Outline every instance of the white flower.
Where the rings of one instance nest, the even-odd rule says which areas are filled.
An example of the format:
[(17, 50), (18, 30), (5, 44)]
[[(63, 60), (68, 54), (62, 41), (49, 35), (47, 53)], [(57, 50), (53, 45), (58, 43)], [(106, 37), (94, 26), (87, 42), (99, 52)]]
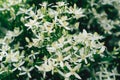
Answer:
[(67, 68), (71, 71), (65, 75), (68, 77), (71, 77), (69, 76), (74, 75), (76, 78), (81, 79), (81, 77), (75, 72), (80, 69), (81, 65), (80, 64), (76, 65), (73, 69), (67, 62), (66, 64)]
[(70, 76), (73, 75), (77, 78), (80, 79), (82, 78), (75, 72), (80, 69), (81, 65), (80, 64), (76, 66), (73, 68), (72, 69), (68, 63), (66, 64), (67, 68), (71, 71), (67, 73), (64, 73), (59, 70), (58, 69), (58, 73), (64, 77), (66, 79), (64, 80), (69, 80)]
[(27, 74), (29, 78), (31, 78), (30, 71), (31, 71), (35, 68), (34, 67), (28, 68), (30, 69), (23, 67), (22, 66), (22, 71), (24, 72), (19, 73), (19, 75), (23, 75)]
[(21, 57), (19, 54), (19, 51), (13, 52), (15, 51), (10, 51), (10, 53), (6, 54), (6, 57), (5, 62), (18, 62)]
[(47, 47), (47, 50), (50, 52), (56, 52), (58, 48), (58, 46), (57, 42), (53, 42), (52, 45)]
[(54, 26), (54, 24), (49, 22), (45, 22), (43, 25), (46, 33), (47, 32), (50, 33), (54, 31), (52, 30)]
[(58, 2), (56, 3), (57, 5), (51, 7), (62, 7), (68, 5), (68, 3), (67, 3), (60, 1), (62, 2)]
[(42, 4), (38, 4), (42, 7), (41, 9), (42, 13), (46, 13), (47, 9), (47, 7), (51, 5), (51, 4), (46, 3), (48, 2), (43, 2)]
[(37, 13), (31, 10), (28, 15), (29, 15), (28, 18), (31, 18), (29, 17), (34, 18), (32, 19), (36, 21), (40, 18), (39, 15)]
[(33, 51), (32, 49), (30, 56), (29, 54), (28, 58), (33, 57), (33, 59), (37, 58), (34, 56), (40, 53), (36, 52), (33, 52)]
[(48, 3), (46, 2), (41, 3), (43, 4), (38, 4), (43, 7), (47, 7), (48, 5)]
[(65, 60), (69, 60), (71, 56), (72, 55), (64, 56), (63, 55), (63, 54), (59, 52), (56, 52), (57, 58), (55, 58), (55, 62), (56, 60), (57, 62), (60, 66), (61, 67), (63, 68), (64, 66), (64, 62)]
[(6, 51), (2, 51), (1, 53), (0, 51), (0, 61), (2, 61), (2, 60), (5, 56), (7, 53)]
[(50, 17), (55, 19), (55, 24), (56, 22), (56, 20), (58, 16), (58, 12), (52, 9), (48, 9), (48, 13)]
[(77, 42), (75, 43), (85, 43), (83, 42), (88, 41), (90, 35), (91, 34), (87, 33), (88, 32), (84, 29), (82, 33), (80, 33), (77, 35), (73, 36), (74, 40)]
[(15, 67), (12, 71), (14, 71), (18, 69), (19, 70), (21, 70), (21, 66), (26, 62), (24, 61), (20, 61), (16, 63), (13, 63), (14, 68)]
[(43, 72), (43, 76), (45, 79), (46, 73), (47, 72), (52, 71), (52, 74), (54, 69), (55, 63), (56, 62), (50, 59), (46, 59), (42, 65), (40, 66), (35, 65), (35, 66), (38, 70)]
[(74, 4), (74, 7), (70, 7), (68, 13), (73, 14), (74, 14), (76, 19), (80, 18), (84, 16), (83, 13), (84, 12), (80, 7), (78, 10), (76, 4)]
[(70, 46), (65, 48), (61, 51), (63, 52), (67, 52), (71, 50), (69, 49), (73, 48)]
[(6, 66), (2, 63), (0, 63), (0, 75), (3, 73), (8, 71), (8, 66)]
[(29, 19), (29, 22), (28, 22), (24, 25), (28, 27), (28, 29), (32, 29), (34, 26), (38, 27), (40, 23), (35, 20)]
[(6, 35), (6, 39), (7, 38), (11, 40), (11, 43), (14, 38), (15, 37), (21, 34), (22, 33), (22, 29), (21, 32), (19, 28), (15, 28), (14, 31), (7, 31)]
[(57, 52), (58, 49), (58, 52), (61, 48), (62, 49), (65, 44), (65, 40), (64, 42), (65, 38), (63, 36), (59, 39), (57, 39), (59, 40), (54, 42), (49, 46), (48, 44), (47, 50), (50, 52)]
[(84, 60), (86, 64), (88, 63), (87, 58), (91, 57), (92, 55), (93, 54), (88, 52), (88, 53), (84, 50), (87, 50), (87, 48), (81, 48), (79, 51), (79, 55), (76, 54), (76, 57), (81, 58), (76, 61), (79, 62), (80, 62)]
[(6, 1), (2, 1), (5, 3), (2, 4), (2, 8), (0, 8), (0, 11), (5, 10), (6, 10), (10, 11), (12, 7), (13, 6), (21, 3), (23, 1), (21, 0), (8, 0)]
[(16, 15), (23, 14), (29, 14), (29, 12), (34, 8), (30, 7), (29, 9), (20, 8)]
[(60, 6), (64, 6), (65, 4), (65, 2), (57, 2), (57, 5)]
[(13, 6), (11, 5), (16, 5), (22, 2), (22, 0), (16, 0), (18, 1), (14, 0), (7, 0), (9, 4), (9, 5)]
[(45, 15), (44, 15), (40, 9), (38, 9), (35, 15), (39, 17), (37, 18), (40, 19), (44, 18)]
[(3, 3), (2, 6), (2, 8), (0, 8), (0, 11), (7, 10), (9, 11), (11, 9), (8, 7), (11, 7), (7, 4)]
[(96, 72), (96, 74), (99, 78), (99, 80), (104, 80), (102, 79), (111, 80), (116, 80), (116, 76), (120, 76), (120, 74), (118, 74), (117, 69), (117, 68), (112, 69), (111, 72), (106, 69), (109, 67), (104, 66), (106, 67), (101, 66), (103, 67), (100, 67), (100, 71), (98, 72)]
[(53, 47), (49, 47), (48, 45), (47, 50), (50, 52), (56, 52), (56, 49)]
[(93, 41), (96, 40), (103, 39), (105, 37), (98, 35), (98, 33), (96, 31), (90, 39)]
[(7, 44), (3, 44), (1, 49), (0, 50), (1, 52), (6, 53), (6, 51), (10, 50), (10, 46)]
[(60, 27), (62, 27), (66, 29), (66, 30), (70, 30), (69, 26), (68, 28), (69, 23), (66, 21), (68, 20), (67, 16), (63, 16), (59, 19), (56, 20), (60, 23)]

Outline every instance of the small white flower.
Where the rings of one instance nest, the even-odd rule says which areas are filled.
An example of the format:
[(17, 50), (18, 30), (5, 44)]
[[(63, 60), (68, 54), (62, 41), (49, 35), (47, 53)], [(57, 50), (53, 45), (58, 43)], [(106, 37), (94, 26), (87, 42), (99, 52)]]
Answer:
[(32, 29), (34, 26), (38, 27), (40, 23), (35, 20), (29, 19), (29, 22), (24, 25), (28, 27), (28, 29)]
[(67, 16), (63, 16), (59, 19), (56, 20), (60, 23), (60, 27), (62, 27), (66, 29), (66, 30), (70, 30), (69, 26), (68, 28), (69, 23), (66, 21), (68, 20)]
[(29, 54), (28, 58), (33, 57), (33, 59), (37, 58), (34, 56), (40, 53), (36, 52), (33, 52), (33, 51), (32, 49), (30, 56)]
[(64, 80), (69, 80), (70, 76), (73, 75), (77, 78), (80, 79), (82, 78), (75, 72), (80, 69), (81, 65), (80, 64), (76, 66), (73, 68), (72, 69), (68, 63), (66, 64), (67, 68), (71, 71), (67, 73), (64, 73), (59, 70), (58, 69), (58, 73), (64, 77), (66, 79)]
[(67, 63), (66, 64), (67, 68), (71, 71), (65, 75), (68, 77), (71, 77), (69, 76), (74, 75), (76, 78), (81, 79), (81, 77), (75, 72), (80, 69), (81, 65), (79, 64), (73, 68)]
[(86, 49), (82, 48), (79, 50), (79, 55), (76, 54), (76, 55), (79, 59), (78, 58), (77, 62), (82, 62), (84, 60), (86, 64), (88, 63), (87, 58), (91, 57), (92, 55), (92, 53), (87, 53), (84, 51), (88, 49), (84, 48)]
[(22, 71), (24, 72), (19, 73), (19, 75), (23, 75), (27, 74), (29, 78), (33, 77), (30, 75), (30, 70), (31, 72), (34, 68), (35, 67), (28, 68), (30, 69), (23, 67), (22, 66)]
[(54, 26), (53, 24), (49, 22), (45, 22), (43, 25), (46, 32), (50, 33), (54, 31), (52, 30)]
[(14, 31), (7, 31), (6, 36), (9, 40), (10, 38), (12, 42), (13, 38), (21, 34), (22, 33), (22, 29), (21, 32), (19, 28), (15, 28)]
[(43, 7), (47, 7), (48, 3), (46, 2), (41, 3), (43, 4), (38, 4)]
[(16, 15), (23, 14), (29, 14), (29, 12), (34, 8), (30, 7), (29, 9), (20, 8)]
[(74, 6), (75, 7), (70, 7), (68, 13), (73, 14), (74, 14), (76, 19), (80, 18), (84, 16), (83, 13), (84, 11), (80, 8), (78, 9), (75, 3)]
[(59, 42), (54, 42), (50, 45), (52, 46), (48, 46), (47, 49), (49, 52), (56, 52), (60, 47), (58, 43)]
[(14, 68), (15, 67), (12, 71), (18, 70), (17, 69), (21, 71), (21, 66), (26, 62), (24, 61), (20, 61), (17, 63), (13, 63)]
[(55, 3), (58, 4), (51, 7), (58, 7), (56, 8), (61, 7), (68, 5), (68, 3), (62, 2), (63, 1)]
[(72, 55), (64, 56), (63, 55), (63, 54), (59, 52), (56, 52), (57, 58), (55, 58), (55, 60), (60, 66), (61, 67), (63, 68), (64, 66), (64, 62), (65, 60), (69, 60), (71, 56)]
[(14, 51), (9, 52), (11, 53), (6, 54), (6, 57), (5, 62), (18, 62), (21, 57), (19, 54), (19, 51), (14, 52)]
[(8, 71), (8, 66), (6, 66), (2, 63), (0, 63), (0, 75), (3, 73)]
[(35, 66), (38, 70), (43, 72), (43, 76), (45, 79), (46, 73), (47, 72), (52, 71), (52, 74), (54, 69), (55, 63), (56, 62), (50, 59), (46, 59), (42, 65), (40, 66), (35, 65), (37, 66)]

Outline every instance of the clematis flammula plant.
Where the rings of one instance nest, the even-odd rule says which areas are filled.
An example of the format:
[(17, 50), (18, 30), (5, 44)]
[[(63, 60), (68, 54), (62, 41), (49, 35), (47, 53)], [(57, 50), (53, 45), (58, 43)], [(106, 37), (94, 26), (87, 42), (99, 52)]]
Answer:
[[(14, 22), (16, 23), (20, 21), (21, 24), (18, 26), (18, 24), (14, 24), (16, 25), (14, 26), (21, 27), (20, 29), (15, 27), (13, 26), (15, 28), (14, 31), (6, 31), (6, 36), (1, 40), (0, 38), (0, 63), (4, 65), (0, 65), (0, 74), (4, 75), (4, 72), (8, 72), (9, 71), (13, 73), (11, 74), (15, 74), (16, 78), (18, 75), (20, 78), (25, 75), (25, 79), (28, 79), (33, 77), (34, 75), (31, 75), (31, 72), (39, 72), (43, 74), (39, 79), (43, 80), (47, 77), (46, 73), (50, 73), (51, 71), (51, 75), (54, 75), (54, 72), (59, 74), (65, 78), (65, 80), (71, 80), (71, 77), (74, 77), (80, 80), (81, 78), (79, 74), (77, 72), (82, 72), (78, 71), (83, 68), (85, 64), (91, 64), (92, 58), (95, 62), (93, 55), (94, 54), (104, 53), (102, 52), (106, 49), (105, 48), (101, 42), (98, 40), (102, 38), (97, 35), (98, 34), (93, 34), (89, 33), (85, 30), (82, 31), (84, 32), (78, 32), (79, 25), (78, 18), (85, 16), (83, 15), (84, 11), (80, 8), (76, 8), (78, 7), (76, 5), (69, 7), (71, 6), (66, 4), (68, 3), (62, 2), (56, 2), (55, 6), (54, 6), (50, 4), (50, 5), (46, 2), (45, 2), (36, 8), (35, 5), (31, 6), (28, 3), (27, 6), (22, 5), (22, 7), (17, 7), (17, 12), (16, 10), (16, 6), (9, 9), (7, 10), (12, 12), (10, 12), (10, 14), (13, 18), (16, 17)], [(76, 33), (73, 34), (69, 34), (69, 31), (73, 31), (71, 30), (75, 29)], [(4, 4), (5, 8), (9, 8), (9, 4), (5, 5)], [(19, 30), (23, 28), (23, 34), (19, 36), (20, 33), (22, 33), (22, 30)], [(26, 39), (24, 39), (18, 38), (21, 36)], [(23, 49), (23, 55), (20, 54)], [(6, 16), (3, 11), (2, 15)], [(17, 2), (14, 0), (10, 4), (11, 5), (14, 1)], [(25, 40), (24, 44), (21, 42)], [(43, 56), (46, 56), (42, 60)], [(26, 30), (26, 28), (31, 30)], [(15, 44), (20, 43), (17, 45)], [(36, 75), (39, 76), (37, 73)], [(28, 0), (23, 0), (26, 1)], [(30, 33), (31, 35), (28, 34)]]

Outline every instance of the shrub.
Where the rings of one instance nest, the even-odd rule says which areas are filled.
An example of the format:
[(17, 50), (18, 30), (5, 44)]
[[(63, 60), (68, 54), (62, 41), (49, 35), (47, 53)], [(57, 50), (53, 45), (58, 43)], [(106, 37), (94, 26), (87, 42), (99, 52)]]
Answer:
[[(48, 1), (47, 2), (43, 0), (39, 1), (35, 0), (36, 1), (30, 0), (0, 0), (0, 33), (1, 31), (0, 38), (0, 79), (3, 80), (34, 80), (81, 80), (116, 80), (120, 78), (119, 69), (120, 52), (119, 27), (119, 5), (118, 0), (110, 0), (112, 1), (102, 0), (98, 1), (92, 0), (83, 0), (79, 3), (80, 2), (76, 0), (70, 1)], [(80, 4), (84, 3), (84, 5)]]

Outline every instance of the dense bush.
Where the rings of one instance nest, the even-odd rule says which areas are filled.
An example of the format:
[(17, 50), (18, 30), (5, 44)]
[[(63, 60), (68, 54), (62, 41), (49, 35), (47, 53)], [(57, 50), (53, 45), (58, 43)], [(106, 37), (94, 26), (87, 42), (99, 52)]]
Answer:
[(57, 0), (59, 1), (53, 0), (1, 0), (0, 3), (0, 80), (119, 80), (120, 78), (120, 38), (120, 0)]

